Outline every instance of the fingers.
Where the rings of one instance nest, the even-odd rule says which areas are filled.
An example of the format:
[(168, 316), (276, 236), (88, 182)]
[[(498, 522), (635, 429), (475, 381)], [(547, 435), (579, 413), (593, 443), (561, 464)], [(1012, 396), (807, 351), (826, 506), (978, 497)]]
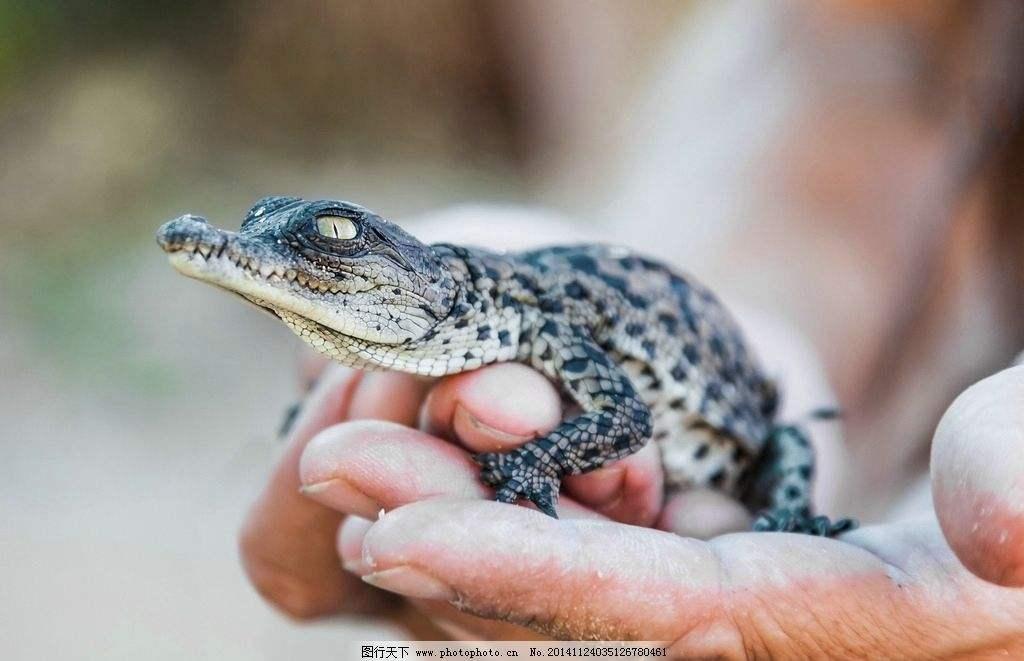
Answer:
[[(363, 542), (364, 561), (374, 571), (363, 579), (382, 588), (418, 598), (460, 603), (476, 615), (522, 624), (546, 634), (575, 639), (599, 637), (619, 640), (637, 636), (640, 630), (658, 640), (675, 637), (679, 623), (701, 619), (714, 611), (713, 598), (721, 577), (713, 554), (697, 542), (640, 528), (554, 520), (524, 508), (504, 507), (498, 503), (439, 500), (423, 502), (397, 510), (372, 526)], [(646, 591), (652, 598), (637, 598)], [(672, 558), (660, 555), (664, 549)]]
[(750, 529), (752, 518), (747, 509), (736, 500), (721, 493), (707, 489), (692, 489), (672, 496), (666, 503), (658, 519), (657, 528), (680, 535), (700, 539), (710, 539), (727, 533), (745, 531)]
[(340, 513), (313, 502), (299, 494), (298, 465), (302, 450), (310, 438), (319, 430), (344, 418), (360, 376), (348, 370), (333, 369), (327, 371), (307, 400), (294, 427), (287, 447), (264, 490), (252, 507), (240, 533), (240, 554), (243, 566), (254, 586), (267, 600), (293, 617), (305, 619), (337, 611), (350, 602), (353, 594), (364, 596), (368, 594), (333, 561), (334, 534), (341, 519)]
[[(443, 602), (415, 599), (411, 601), (415, 606), (416, 611), (428, 617), (432, 625), (439, 628), (449, 637), (460, 640), (521, 640), (540, 639), (539, 635), (528, 629), (503, 622), (478, 617), (458, 610), (451, 605)], [(338, 538), (338, 554), (345, 568), (360, 577), (372, 573), (373, 569), (363, 558), (363, 540), (366, 534), (374, 522), (357, 516), (348, 516), (343, 523)]]
[[(783, 644), (793, 651), (791, 636), (799, 631), (849, 627), (864, 624), (877, 631), (876, 615), (883, 620), (891, 614), (880, 592), (898, 593), (883, 563), (861, 549), (832, 541), (793, 535), (734, 535), (710, 544), (662, 532), (600, 521), (557, 521), (525, 509), (484, 502), (433, 500), (398, 509), (371, 525), (363, 540), (363, 569), (373, 569), (363, 579), (376, 586), (416, 598), (453, 603), (475, 615), (526, 625), (544, 634), (571, 639), (617, 639), (680, 640), (681, 649), (690, 656), (732, 656), (759, 645), (778, 651)], [(811, 624), (801, 615), (813, 608), (820, 621)], [(857, 622), (857, 607), (870, 622)], [(836, 604), (834, 613), (822, 604)]]
[(586, 474), (567, 477), (564, 481), (566, 491), (581, 503), (616, 521), (632, 525), (649, 526), (653, 524), (662, 509), (663, 495), (663, 474), (659, 450), (652, 441), (637, 452), (608, 466)]
[(366, 534), (373, 525), (373, 521), (356, 515), (350, 515), (345, 518), (338, 533), (337, 552), (342, 561), (343, 567), (348, 571), (360, 577), (372, 571), (371, 567), (364, 561), (362, 553), (363, 540)]
[(944, 415), (936, 431), (932, 447), (931, 466), (933, 497), (937, 516), (948, 542), (962, 563), (981, 578), (1005, 586), (1024, 586), (1024, 405), (1024, 365), (1005, 370), (974, 385), (958, 397)]
[(477, 478), (478, 468), (464, 451), (453, 445), (417, 430), (393, 423), (370, 420), (337, 425), (319, 434), (307, 447), (301, 459), (299, 470), (305, 495), (335, 510), (374, 520), (382, 509), (389, 510), (408, 503), (441, 495), (466, 498), (486, 498), (488, 492)]
[[(632, 639), (674, 641), (672, 655), (686, 658), (839, 657), (845, 658), (969, 656), (989, 649), (1006, 651), (1010, 639), (1019, 638), (1019, 618), (1024, 609), (1024, 595), (982, 582), (961, 569), (945, 548), (936, 526), (866, 528), (850, 534), (873, 551), (848, 543), (802, 535), (742, 533), (702, 542), (658, 531), (597, 520), (569, 521), (551, 519), (525, 508), (505, 507), (498, 503), (434, 499), (396, 509), (364, 530), (362, 566), (367, 583), (411, 597), (454, 606), (477, 616), (524, 625), (547, 635), (570, 639)], [(898, 564), (886, 563), (877, 552), (897, 560)]]
[(378, 607), (381, 599), (340, 568), (335, 551), (335, 537), (343, 514), (300, 495), (299, 464), (301, 455), (310, 439), (320, 431), (350, 417), (368, 417), (391, 418), (406, 422), (414, 420), (426, 386), (414, 378), (393, 374), (362, 375), (339, 367), (329, 367), (303, 406), (285, 452), (264, 490), (251, 509), (240, 534), (240, 552), (244, 568), (256, 588), (265, 598), (293, 617), (307, 619), (343, 610), (361, 611)]
[[(336, 425), (318, 434), (308, 445), (300, 460), (299, 472), (306, 496), (334, 510), (374, 520), (382, 510), (387, 511), (410, 503), (443, 496), (470, 499), (492, 498), (492, 491), (479, 482), (479, 467), (463, 449), (419, 430), (384, 421), (366, 420)], [(565, 497), (560, 503), (560, 514), (565, 517), (598, 516)]]
[(555, 387), (539, 373), (525, 366), (514, 363), (504, 363), (443, 379), (431, 393), (424, 409), (423, 428), (434, 435), (459, 439), (469, 451), (476, 452), (502, 451), (517, 447), (555, 428), (561, 420), (562, 415), (560, 395)]
[[(429, 396), (421, 422), (423, 428), (435, 435), (456, 439), (471, 452), (507, 451), (543, 435), (556, 427), (563, 418), (560, 395), (554, 385), (539, 373), (522, 365), (505, 363), (442, 380)], [(652, 443), (642, 450), (605, 468), (582, 475), (567, 477), (563, 483), (567, 493), (580, 503), (620, 522), (638, 525), (651, 525), (662, 507), (662, 472), (659, 453)]]

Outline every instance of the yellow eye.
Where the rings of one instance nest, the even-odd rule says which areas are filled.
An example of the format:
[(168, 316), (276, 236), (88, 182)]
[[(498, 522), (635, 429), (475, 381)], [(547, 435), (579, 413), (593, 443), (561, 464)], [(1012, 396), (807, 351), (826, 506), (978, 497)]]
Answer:
[(346, 218), (335, 216), (321, 216), (316, 219), (317, 230), (320, 234), (327, 237), (344, 240), (355, 238), (357, 230), (355, 223), (351, 220)]

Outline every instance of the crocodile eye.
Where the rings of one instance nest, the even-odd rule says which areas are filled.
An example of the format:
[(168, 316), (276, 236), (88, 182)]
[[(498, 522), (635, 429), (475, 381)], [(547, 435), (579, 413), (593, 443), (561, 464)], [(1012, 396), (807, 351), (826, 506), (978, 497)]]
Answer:
[(318, 232), (325, 237), (343, 240), (353, 239), (357, 233), (357, 229), (355, 223), (351, 220), (346, 218), (335, 216), (321, 216), (316, 219), (316, 224)]

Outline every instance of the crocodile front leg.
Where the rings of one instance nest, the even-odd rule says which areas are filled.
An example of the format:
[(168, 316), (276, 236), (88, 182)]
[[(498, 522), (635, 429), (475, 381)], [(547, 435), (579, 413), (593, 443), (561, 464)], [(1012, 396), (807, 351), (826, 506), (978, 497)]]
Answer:
[(651, 433), (651, 413), (636, 392), (629, 378), (591, 338), (583, 328), (549, 319), (524, 340), (521, 359), (557, 382), (584, 409), (582, 414), (564, 422), (545, 437), (535, 440), (507, 453), (482, 453), (475, 458), (483, 466), (482, 477), (484, 482), (496, 488), (496, 501), (514, 503), (520, 498), (528, 498), (543, 512), (554, 517), (561, 478), (565, 475), (584, 473), (631, 454), (643, 447)]

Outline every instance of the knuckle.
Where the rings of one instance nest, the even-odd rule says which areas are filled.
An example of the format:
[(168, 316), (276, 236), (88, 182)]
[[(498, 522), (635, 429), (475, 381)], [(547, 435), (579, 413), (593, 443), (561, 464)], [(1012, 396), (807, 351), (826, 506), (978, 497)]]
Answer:
[(286, 564), (279, 561), (267, 546), (262, 535), (247, 526), (239, 535), (239, 552), (244, 570), (250, 582), (262, 598), (291, 618), (298, 621), (309, 621), (328, 614), (335, 610), (334, 598), (321, 587)]

